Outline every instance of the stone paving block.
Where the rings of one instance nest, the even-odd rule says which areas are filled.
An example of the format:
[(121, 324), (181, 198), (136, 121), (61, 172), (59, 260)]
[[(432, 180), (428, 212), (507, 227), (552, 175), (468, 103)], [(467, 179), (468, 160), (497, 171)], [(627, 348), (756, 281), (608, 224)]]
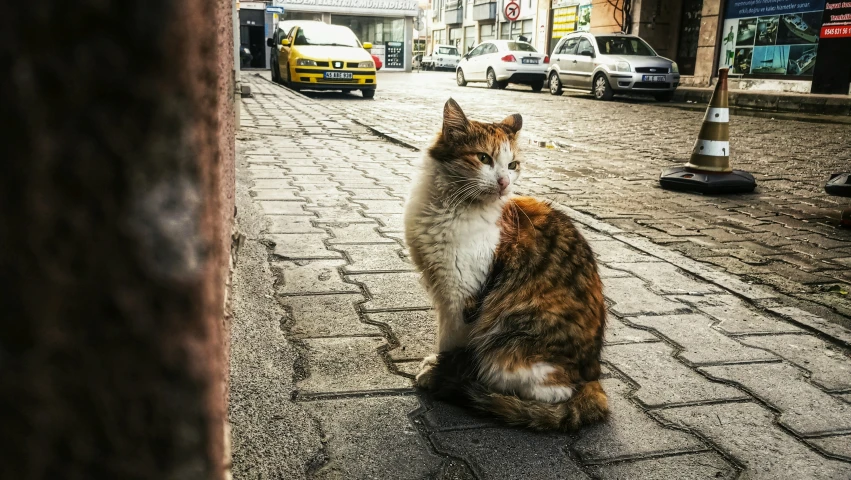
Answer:
[(608, 460), (622, 459), (657, 454), (704, 450), (706, 448), (696, 437), (684, 432), (663, 427), (627, 399), (628, 386), (616, 379), (606, 379), (601, 382), (609, 398), (610, 417), (605, 423), (588, 427), (580, 432), (577, 441), (570, 446), (587, 463), (602, 463)]
[(412, 386), (410, 380), (389, 372), (383, 360), (379, 354), (378, 349), (386, 345), (384, 338), (368, 337), (345, 337), (341, 338), (318, 338), (304, 339), (309, 368), (308, 377), (298, 383), (299, 395), (310, 395), (351, 392), (365, 392), (373, 390), (406, 389)]
[(252, 191), (251, 196), (256, 200), (278, 200), (300, 202), (305, 202), (306, 200), (298, 195), (298, 190), (289, 188), (291, 189), (282, 189), (278, 190), (272, 189), (263, 189)]
[(613, 345), (627, 343), (650, 342), (657, 342), (661, 340), (650, 331), (638, 329), (628, 326), (616, 317), (609, 315), (607, 319), (607, 325), (605, 335), (605, 345)]
[(283, 277), (276, 285), (276, 292), (280, 294), (298, 294), (321, 293), (326, 294), (351, 292), (360, 293), (360, 288), (356, 285), (344, 282), (338, 270), (347, 263), (342, 260), (300, 260), (296, 261), (271, 261), (272, 268), (279, 268)]
[(358, 188), (346, 188), (352, 195), (352, 199), (356, 201), (365, 200), (378, 200), (401, 201), (399, 198), (392, 196), (383, 188), (374, 188), (370, 189)]
[(616, 278), (631, 277), (632, 275), (628, 272), (617, 270), (612, 269), (606, 266), (600, 264), (598, 267), (598, 271), (600, 278), (604, 280), (610, 278)]
[[(497, 427), (504, 428), (504, 424), (500, 424), (497, 420), (484, 415), (480, 415), (469, 409), (456, 405), (429, 399), (429, 407), (415, 421), (421, 421), (427, 427), (430, 432), (490, 427)], [(428, 395), (424, 393), (420, 395)]]
[[(290, 185), (288, 180), (278, 179), (264, 179), (261, 178), (253, 180), (251, 190), (270, 190), (293, 191), (298, 191), (291, 185)], [(273, 170), (277, 172), (281, 170)]]
[(659, 415), (672, 422), (697, 431), (732, 456), (745, 467), (743, 478), (756, 480), (797, 479), (828, 480), (851, 477), (851, 464), (824, 458), (773, 424), (773, 413), (753, 403), (728, 403), (676, 408), (661, 410)]
[(350, 245), (337, 245), (336, 248), (346, 252), (352, 263), (344, 268), (344, 272), (394, 271), (413, 271), (413, 266), (401, 258), (399, 252), (401, 248), (397, 243), (390, 244)]
[(604, 295), (616, 303), (610, 309), (624, 316), (643, 314), (661, 314), (688, 311), (687, 305), (669, 300), (648, 290), (643, 280), (631, 277), (623, 278), (608, 278), (604, 284)]
[(295, 166), (297, 165), (287, 164), (284, 168), (288, 173), (294, 176), (315, 175), (328, 175), (322, 168), (317, 166), (303, 165)]
[(418, 408), (418, 400), (414, 396), (351, 398), (324, 401), (306, 402), (303, 407), (320, 419), (327, 439), (326, 446), (327, 461), (310, 478), (339, 480), (348, 479), (379, 479), (420, 480), (426, 478), (435, 478), (441, 469), (442, 459), (431, 452), (428, 444), (410, 423), (407, 413)]
[(269, 155), (255, 155), (247, 154), (242, 157), (250, 164), (280, 164), (280, 161), (277, 157)]
[(594, 241), (591, 246), (599, 262), (607, 263), (625, 263), (648, 262), (660, 262), (660, 260), (652, 256), (633, 249), (621, 242), (616, 240)]
[(796, 307), (770, 307), (768, 311), (815, 329), (851, 345), (851, 331), (839, 325), (832, 323), (817, 315), (812, 314)]
[(702, 453), (688, 454), (617, 463), (607, 465), (593, 466), (589, 468), (590, 473), (596, 477), (608, 480), (679, 480), (736, 479), (738, 471), (721, 456), (713, 452)]
[(302, 202), (285, 201), (275, 200), (257, 201), (266, 215), (291, 215), (314, 216), (316, 215), (314, 213), (304, 210), (303, 206), (306, 205)]
[(334, 237), (327, 241), (330, 244), (359, 244), (390, 243), (399, 245), (394, 239), (383, 236), (377, 232), (378, 224), (369, 219), (365, 219), (368, 223), (336, 223), (325, 224), (324, 227), (330, 229)]
[(430, 437), (438, 450), (467, 459), (482, 479), (507, 480), (519, 480), (532, 479), (541, 480), (554, 479), (584, 479), (588, 476), (564, 454), (563, 449), (569, 438), (565, 435), (536, 433), (517, 429), (493, 428), (440, 432), (432, 434)]
[(426, 309), (431, 308), (430, 300), (420, 283), (420, 274), (412, 272), (404, 272), (402, 273), (362, 274), (347, 275), (348, 278), (354, 281), (363, 283), (373, 298), (362, 307), (367, 311), (372, 310), (397, 309)]
[(747, 305), (744, 301), (732, 295), (710, 295), (705, 297), (695, 296), (679, 296), (675, 298), (689, 304), (696, 309), (714, 318), (720, 322), (715, 328), (731, 334), (772, 333), (802, 333), (802, 329), (778, 318), (763, 315)]
[(266, 232), (272, 234), (308, 233), (324, 233), (324, 230), (313, 225), (311, 221), (313, 217), (309, 217), (298, 215), (266, 215), (265, 218), (268, 226)]
[(403, 201), (399, 200), (354, 200), (354, 202), (363, 206), (365, 211), (371, 214), (381, 213), (398, 214), (403, 214)]
[(282, 296), (277, 299), (289, 312), (291, 333), (301, 337), (349, 336), (382, 335), (378, 327), (361, 322), (355, 304), (365, 298), (359, 294), (336, 295)]
[(826, 389), (832, 390), (851, 389), (851, 358), (839, 349), (818, 338), (811, 335), (771, 335), (769, 336), (759, 336), (741, 337), (740, 341), (744, 344), (768, 350), (811, 373), (810, 380)]
[(306, 209), (315, 213), (318, 217), (315, 221), (326, 223), (330, 222), (335, 223), (367, 222), (371, 220), (361, 214), (359, 207), (352, 205), (345, 205), (341, 206), (326, 207), (312, 206), (307, 206)]
[(379, 232), (403, 232), (404, 230), (403, 214), (386, 214), (388, 213), (377, 214), (370, 212), (365, 215), (380, 222), (383, 226), (379, 228)]
[(843, 457), (848, 461), (851, 462), (851, 435), (844, 435), (838, 436), (808, 439), (807, 442), (830, 454)]
[(407, 311), (376, 313), (369, 313), (367, 316), (370, 320), (386, 324), (391, 327), (393, 334), (401, 345), (387, 352), (393, 360), (415, 359), (420, 360), (436, 351), (436, 333), (437, 325), (435, 313), (431, 311)]
[(715, 379), (735, 382), (781, 411), (780, 422), (801, 435), (811, 435), (830, 432), (851, 431), (851, 405), (836, 399), (807, 382), (802, 372), (793, 366), (783, 363), (765, 363), (761, 364), (713, 366), (699, 369)]
[(393, 364), (400, 374), (409, 376), (409, 378), (414, 379), (416, 375), (419, 371), (420, 360), (405, 360), (403, 361), (397, 361), (393, 363)]
[(670, 294), (694, 293), (703, 294), (716, 293), (721, 291), (718, 287), (703, 281), (694, 280), (683, 274), (673, 265), (665, 263), (621, 263), (616, 262), (607, 264), (611, 268), (629, 272), (646, 281), (653, 290), (661, 293)]
[(256, 180), (259, 179), (275, 179), (282, 180), (288, 178), (285, 172), (282, 170), (274, 168), (249, 168), (248, 171), (252, 178)]
[(285, 259), (327, 259), (342, 258), (342, 254), (327, 249), (322, 241), (330, 237), (325, 233), (293, 233), (291, 234), (270, 234), (266, 237), (275, 242), (274, 253)]
[(632, 396), (650, 408), (666, 405), (707, 401), (736, 400), (749, 398), (746, 394), (732, 387), (709, 380), (683, 364), (673, 357), (673, 349), (665, 343), (639, 343), (608, 346), (604, 351), (604, 358), (609, 364), (618, 369), (640, 386)]
[(743, 362), (750, 361), (773, 360), (777, 359), (776, 355), (754, 348), (745, 346), (733, 339), (711, 328), (713, 320), (703, 315), (683, 315), (642, 316), (629, 319), (634, 324), (652, 328), (679, 345), (684, 348), (677, 356), (695, 364)]

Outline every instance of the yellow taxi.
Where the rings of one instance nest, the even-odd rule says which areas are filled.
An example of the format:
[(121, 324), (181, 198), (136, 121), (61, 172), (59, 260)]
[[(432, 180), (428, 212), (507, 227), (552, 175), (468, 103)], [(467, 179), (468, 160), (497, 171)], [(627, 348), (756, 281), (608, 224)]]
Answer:
[(306, 89), (317, 90), (338, 90), (347, 91), (360, 90), (364, 98), (373, 98), (376, 90), (376, 68), (371, 55), (368, 50), (373, 46), (369, 43), (361, 43), (356, 36), (348, 27), (309, 21), (298, 22), (280, 42), (281, 47), (277, 56), (277, 65), (272, 65), (277, 71), (280, 81), (294, 90)]

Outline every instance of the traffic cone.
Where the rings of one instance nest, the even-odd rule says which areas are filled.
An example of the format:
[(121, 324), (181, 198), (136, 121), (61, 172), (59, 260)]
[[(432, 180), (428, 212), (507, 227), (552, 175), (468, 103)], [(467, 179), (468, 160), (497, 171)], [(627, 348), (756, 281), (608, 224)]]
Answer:
[(756, 185), (754, 177), (750, 173), (732, 169), (730, 161), (728, 89), (727, 82), (728, 69), (719, 69), (718, 81), (706, 112), (702, 126), (694, 145), (689, 162), (683, 166), (667, 169), (660, 175), (660, 184), (663, 188), (675, 190), (689, 190), (704, 193), (745, 193), (753, 191)]

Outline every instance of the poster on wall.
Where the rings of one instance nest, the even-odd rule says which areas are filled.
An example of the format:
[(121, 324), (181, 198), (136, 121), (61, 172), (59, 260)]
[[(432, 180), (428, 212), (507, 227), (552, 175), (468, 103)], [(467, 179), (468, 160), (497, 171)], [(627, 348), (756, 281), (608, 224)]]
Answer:
[(812, 76), (816, 62), (825, 0), (803, 0), (790, 3), (781, 3), (776, 0), (727, 0), (727, 17), (723, 25), (719, 62), (720, 68), (730, 68), (731, 74), (754, 75)]
[(586, 32), (590, 31), (591, 15), (592, 4), (587, 4), (585, 5), (580, 5), (578, 8), (577, 19), (577, 23), (576, 30)]
[(851, 83), (851, 32), (851, 1), (845, 0), (826, 0), (820, 33), (819, 48), (820, 61), (815, 67), (811, 91), (813, 93), (838, 94), (849, 94), (849, 83)]
[(404, 69), (404, 50), (402, 42), (385, 42), (385, 61), (384, 66), (385, 68)]
[(563, 36), (576, 30), (576, 20), (577, 6), (571, 6), (569, 7), (556, 8), (552, 10), (553, 18), (552, 31), (550, 45), (550, 49), (554, 49), (558, 42)]

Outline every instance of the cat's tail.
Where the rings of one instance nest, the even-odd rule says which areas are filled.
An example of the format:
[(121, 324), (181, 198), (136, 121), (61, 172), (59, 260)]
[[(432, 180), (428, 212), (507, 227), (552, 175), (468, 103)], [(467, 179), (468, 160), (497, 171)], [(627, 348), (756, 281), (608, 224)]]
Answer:
[(577, 387), (571, 398), (563, 402), (553, 403), (523, 399), (516, 396), (493, 392), (484, 384), (480, 382), (477, 376), (474, 355), (470, 350), (463, 349), (439, 354), (436, 365), (429, 382), (429, 388), (436, 398), (458, 404), (470, 406), (483, 413), (495, 416), (509, 425), (540, 430), (574, 431), (583, 426), (603, 421), (608, 415), (607, 397), (598, 380), (584, 383)]

